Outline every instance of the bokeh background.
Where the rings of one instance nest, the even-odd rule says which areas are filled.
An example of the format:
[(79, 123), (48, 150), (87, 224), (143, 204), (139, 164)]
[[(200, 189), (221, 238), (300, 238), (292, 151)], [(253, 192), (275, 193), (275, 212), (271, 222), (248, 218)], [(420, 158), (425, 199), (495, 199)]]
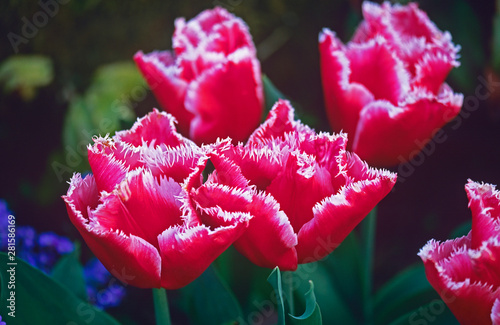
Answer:
[[(5, 199), (20, 225), (30, 225), (39, 231), (53, 231), (77, 241), (82, 239), (69, 221), (61, 196), (66, 193), (69, 179), (74, 172), (88, 172), (84, 148), (94, 134), (107, 134), (130, 126), (136, 118), (142, 116), (158, 105), (134, 66), (132, 59), (135, 52), (170, 49), (175, 17), (190, 19), (203, 10), (219, 4), (243, 19), (248, 25), (256, 45), (263, 72), (281, 92), (293, 101), (299, 118), (319, 131), (331, 131), (325, 115), (319, 67), (318, 34), (323, 27), (333, 29), (346, 43), (361, 19), (361, 1), (336, 0), (328, 1), (270, 0), (161, 1), (143, 0), (134, 1), (66, 0), (51, 9), (52, 15), (39, 15), (45, 10), (38, 1), (5, 0), (0, 2), (0, 111), (1, 175), (0, 198)], [(453, 0), (417, 1), (440, 29), (450, 31), (455, 44), (461, 44), (461, 66), (453, 70), (447, 81), (455, 91), (465, 94), (465, 103), (461, 115), (445, 127), (446, 141), (429, 146), (420, 160), (392, 169), (404, 174), (391, 193), (379, 204), (375, 264), (375, 285), (379, 286), (407, 266), (420, 261), (416, 253), (431, 238), (442, 240), (450, 238), (453, 231), (471, 219), (464, 187), (468, 179), (500, 185), (500, 4), (491, 1)], [(131, 288), (126, 302), (133, 312), (127, 319), (132, 323), (151, 319), (151, 293)], [(92, 255), (83, 248), (83, 259)], [(29, 29), (26, 22), (39, 24)]]

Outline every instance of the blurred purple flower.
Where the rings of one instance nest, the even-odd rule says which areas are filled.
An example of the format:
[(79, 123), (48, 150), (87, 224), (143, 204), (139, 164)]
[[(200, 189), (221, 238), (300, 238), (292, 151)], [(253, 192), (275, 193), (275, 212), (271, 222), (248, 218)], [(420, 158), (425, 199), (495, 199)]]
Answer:
[[(51, 273), (54, 267), (61, 257), (72, 252), (75, 248), (71, 240), (66, 237), (58, 235), (52, 232), (45, 232), (38, 234), (34, 228), (30, 226), (16, 226), (15, 236), (16, 256), (22, 259), (31, 265), (48, 274)], [(84, 267), (84, 273), (85, 281), (87, 286), (88, 300), (99, 308), (104, 309), (119, 305), (123, 299), (126, 293), (125, 289), (118, 280), (113, 277), (96, 258), (92, 258)], [(8, 208), (6, 200), (0, 199), (0, 251), (7, 251), (8, 217), (12, 213)], [(5, 325), (5, 322), (1, 322), (1, 315), (0, 317), (0, 325)]]
[(98, 307), (102, 309), (118, 306), (121, 302), (126, 294), (125, 287), (115, 278), (111, 275), (100, 261), (96, 258), (91, 258), (84, 267), (84, 275), (86, 280), (88, 300)]

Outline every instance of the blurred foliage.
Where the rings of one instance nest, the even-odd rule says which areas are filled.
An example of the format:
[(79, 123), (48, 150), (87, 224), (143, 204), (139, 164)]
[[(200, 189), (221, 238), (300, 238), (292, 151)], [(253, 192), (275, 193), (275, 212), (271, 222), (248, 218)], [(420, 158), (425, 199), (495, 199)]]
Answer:
[[(70, 324), (75, 323), (79, 324), (87, 323), (91, 318), (92, 324), (101, 325), (118, 325), (119, 323), (108, 314), (85, 302), (75, 295), (66, 285), (61, 283), (23, 261), (16, 258), (17, 265), (14, 267), (15, 279), (14, 283), (15, 287), (15, 317), (7, 317), (9, 310), (6, 303), (0, 306), (0, 312), (4, 319), (9, 319), (9, 325), (37, 324), (44, 325), (65, 323)], [(6, 270), (9, 268), (2, 268), (0, 272), (1, 297), (4, 302), (11, 297), (10, 292), (7, 288), (11, 274)], [(9, 257), (6, 253), (0, 252), (0, 260), (4, 266), (10, 261)]]
[(92, 136), (109, 134), (113, 135), (115, 131), (122, 129), (121, 121), (132, 123), (135, 118), (133, 107), (146, 96), (146, 83), (132, 62), (124, 62), (105, 65), (98, 68), (90, 86), (83, 96), (75, 95), (71, 98), (63, 129), (63, 146), (68, 149), (81, 149), (91, 142)]
[(0, 84), (2, 84), (4, 93), (9, 94), (17, 90), (23, 100), (28, 101), (33, 99), (36, 95), (36, 89), (47, 85), (51, 83), (54, 77), (53, 68), (50, 58), (39, 55), (16, 55), (8, 58), (0, 64)]

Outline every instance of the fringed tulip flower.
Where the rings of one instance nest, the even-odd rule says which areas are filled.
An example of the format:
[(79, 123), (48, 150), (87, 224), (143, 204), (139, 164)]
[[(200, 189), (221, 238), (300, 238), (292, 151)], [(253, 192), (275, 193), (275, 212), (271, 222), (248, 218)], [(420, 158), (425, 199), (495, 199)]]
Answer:
[(182, 18), (175, 20), (175, 32), (173, 36), (173, 51), (157, 51), (147, 54), (138, 51), (134, 58), (139, 68), (162, 107), (178, 119), (180, 132), (198, 144), (215, 142), (217, 138), (231, 137), (234, 142), (245, 141), (255, 128), (259, 125), (263, 111), (263, 94), (259, 61), (256, 58), (256, 50), (246, 24), (240, 19), (229, 13), (225, 9), (217, 7), (212, 10), (206, 10), (187, 22)]
[[(113, 137), (95, 137), (93, 146), (88, 147), (89, 162), (93, 173), (84, 178), (79, 174), (73, 175), (67, 195), (63, 197), (71, 220), (93, 252), (110, 272), (124, 282), (142, 288), (161, 287), (172, 289), (184, 286), (199, 276), (210, 264), (220, 254), (240, 236), (248, 224), (249, 215), (243, 212), (212, 209), (209, 220), (192, 206), (196, 204), (203, 208), (204, 203), (189, 198), (182, 184), (195, 169), (203, 168), (208, 159), (203, 150), (175, 131), (174, 120), (168, 113), (155, 111), (138, 120), (130, 130), (117, 132)], [(219, 198), (223, 200), (234, 200), (232, 193), (226, 192)], [(199, 178), (190, 183), (202, 182)]]
[(336, 131), (344, 130), (349, 136), (349, 148), (369, 163), (378, 166), (389, 166), (408, 161), (418, 153), (439, 129), (458, 114), (462, 105), (463, 95), (453, 93), (452, 89), (444, 82), (451, 69), (459, 65), (457, 61), (459, 47), (454, 45), (448, 32), (441, 32), (415, 4), (391, 6), (387, 1), (381, 5), (369, 2), (363, 2), (363, 20), (351, 40), (346, 46), (336, 37), (335, 33), (325, 28), (319, 35), (319, 44), (322, 81), (327, 114), (332, 128)]
[(476, 183), (469, 180), (466, 189), (469, 200), (469, 206), (472, 212), (472, 229), (467, 236), (440, 243), (432, 239), (420, 250), (419, 255), (424, 263), (428, 280), (462, 325), (477, 325), (500, 324), (500, 193), (493, 185)]
[[(221, 170), (232, 171), (224, 174), (216, 174), (213, 180), (226, 186), (247, 189), (250, 185), (255, 191), (247, 210), (252, 216), (248, 229), (234, 244), (237, 249), (254, 263), (260, 266), (272, 268), (278, 266), (283, 270), (296, 270), (298, 263), (312, 262), (321, 259), (333, 251), (356, 226), (392, 188), (396, 180), (396, 175), (387, 171), (371, 168), (356, 155), (345, 151), (347, 139), (345, 134), (332, 135), (327, 133), (318, 134), (308, 127), (295, 120), (293, 109), (288, 102), (281, 100), (274, 106), (266, 120), (250, 137), (246, 145), (241, 144), (234, 146), (229, 143), (225, 146), (219, 145), (216, 150), (218, 154), (212, 159), (214, 165), (225, 165)], [(242, 177), (236, 177), (239, 171)]]

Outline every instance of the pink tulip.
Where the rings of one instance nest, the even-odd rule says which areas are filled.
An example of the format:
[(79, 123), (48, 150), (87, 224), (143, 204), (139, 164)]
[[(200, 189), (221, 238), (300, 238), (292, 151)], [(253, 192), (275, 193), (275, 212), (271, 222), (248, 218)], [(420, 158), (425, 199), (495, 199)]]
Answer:
[(224, 164), (230, 175), (218, 175), (217, 182), (244, 190), (253, 189), (254, 193), (247, 209), (252, 216), (248, 229), (234, 244), (237, 249), (254, 263), (260, 266), (271, 268), (278, 266), (283, 270), (296, 270), (298, 263), (307, 263), (319, 260), (333, 251), (366, 215), (374, 208), (376, 204), (390, 192), (396, 180), (396, 175), (387, 171), (374, 169), (359, 159), (358, 155), (349, 153), (345, 150), (347, 139), (345, 134), (316, 133), (308, 127), (293, 119), (294, 111), (288, 102), (281, 100), (274, 106), (266, 120), (250, 137), (246, 145), (240, 144), (234, 146), (229, 143), (216, 149), (217, 157), (211, 161), (215, 164)]
[(462, 325), (475, 325), (500, 324), (500, 192), (496, 190), (494, 185), (477, 183), (470, 180), (465, 187), (469, 200), (469, 206), (472, 212), (472, 229), (467, 236), (440, 243), (432, 239), (420, 250), (419, 255), (424, 263), (428, 280)]
[[(186, 285), (195, 279), (226, 249), (241, 235), (246, 228), (250, 217), (248, 213), (232, 210), (212, 209), (209, 214), (200, 212), (197, 206), (203, 208), (206, 203), (191, 199), (183, 185), (193, 171), (203, 170), (208, 159), (205, 151), (175, 131), (174, 120), (168, 113), (155, 111), (138, 120), (130, 130), (117, 132), (113, 137), (95, 137), (93, 146), (88, 147), (89, 162), (93, 173), (84, 178), (76, 173), (71, 180), (68, 192), (64, 198), (70, 219), (76, 227), (89, 247), (111, 273), (126, 283), (143, 288), (160, 287), (175, 289)], [(240, 193), (227, 191), (219, 195), (221, 200), (237, 200), (244, 196)], [(203, 180), (189, 180), (193, 185)]]
[(387, 1), (381, 5), (369, 2), (363, 2), (364, 20), (357, 29), (351, 41), (345, 46), (332, 31), (325, 29), (319, 34), (319, 46), (321, 61), (321, 73), (327, 114), (332, 128), (337, 131), (342, 130), (348, 134), (350, 139), (349, 148), (369, 163), (378, 166), (389, 166), (408, 161), (418, 153), (439, 129), (458, 114), (462, 105), (463, 95), (453, 93), (452, 89), (444, 82), (451, 69), (459, 65), (457, 61), (459, 47), (454, 45), (448, 32), (441, 32), (415, 4), (391, 6)]
[(180, 132), (198, 144), (215, 142), (217, 138), (231, 137), (234, 142), (245, 141), (255, 128), (259, 125), (263, 111), (263, 94), (259, 61), (256, 58), (256, 51), (246, 24), (241, 20), (222, 8), (217, 7), (212, 10), (206, 10), (187, 22), (182, 18), (175, 20), (175, 32), (173, 36), (173, 51), (156, 51), (145, 55), (140, 51), (134, 57), (139, 68), (162, 107), (178, 119)]

